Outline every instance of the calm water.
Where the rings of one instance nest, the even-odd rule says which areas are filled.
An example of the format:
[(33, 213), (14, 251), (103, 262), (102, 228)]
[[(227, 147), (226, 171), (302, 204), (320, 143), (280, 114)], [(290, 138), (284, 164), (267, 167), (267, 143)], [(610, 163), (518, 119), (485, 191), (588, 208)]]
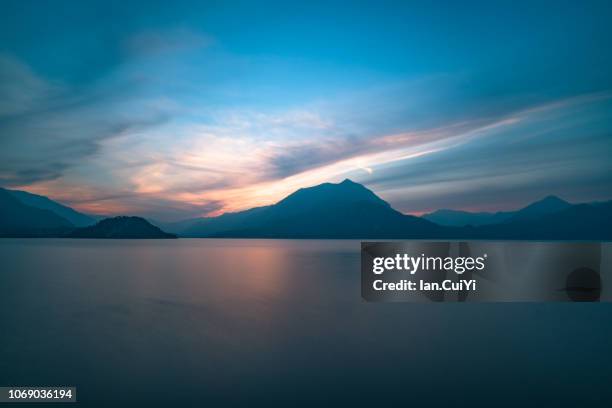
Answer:
[(427, 404), (452, 406), (465, 397), (478, 406), (516, 405), (561, 403), (570, 406), (610, 406), (612, 375), (612, 304), (368, 304), (360, 300), (359, 241), (219, 240), (191, 239), (152, 241), (1, 239), (0, 244), (0, 385), (76, 385), (81, 405), (124, 406), (208, 406), (231, 405), (252, 406), (261, 403), (279, 403), (285, 406), (392, 402), (402, 406)]

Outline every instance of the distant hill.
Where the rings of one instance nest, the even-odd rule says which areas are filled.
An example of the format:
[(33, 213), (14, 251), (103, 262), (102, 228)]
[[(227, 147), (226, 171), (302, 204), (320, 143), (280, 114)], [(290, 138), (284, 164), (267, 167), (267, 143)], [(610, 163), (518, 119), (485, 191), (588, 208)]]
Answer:
[(204, 220), (208, 219), (210, 218), (200, 217), (198, 218), (194, 218), (186, 219), (178, 221), (172, 221), (170, 222), (166, 221), (162, 221), (158, 219), (150, 219), (151, 223), (159, 227), (163, 230), (167, 232), (177, 234), (190, 228)]
[(91, 225), (97, 221), (94, 217), (81, 213), (69, 207), (52, 200), (47, 197), (30, 193), (25, 191), (13, 190), (5, 190), (10, 194), (24, 204), (36, 208), (48, 210), (71, 222), (74, 226), (79, 227)]
[(435, 224), (417, 217), (403, 214), (395, 210), (387, 203), (362, 185), (347, 179), (338, 184), (326, 183), (312, 187), (300, 189), (273, 205), (255, 208), (245, 211), (225, 214), (218, 217), (204, 219), (180, 234), (184, 236), (197, 237), (244, 237), (277, 238), (352, 238), (356, 239), (430, 238), (440, 234), (440, 228)]
[(569, 208), (573, 205), (553, 195), (545, 197), (544, 199), (535, 202), (515, 212), (508, 221), (514, 221), (534, 219), (561, 211)]
[(485, 213), (474, 213), (442, 210), (423, 216), (427, 219), (436, 220), (442, 225), (460, 227), (444, 232), (446, 238), (465, 239), (535, 240), (582, 240), (607, 241), (612, 240), (612, 201), (587, 204), (572, 204), (555, 196), (548, 196), (543, 199), (535, 202), (519, 210), (511, 212)]
[(185, 229), (173, 230), (177, 233), (182, 236), (198, 237), (209, 236), (215, 236), (221, 233), (234, 230), (252, 227), (260, 224), (261, 220), (258, 216), (260, 214), (265, 214), (267, 210), (271, 206), (257, 207), (244, 211), (229, 213), (225, 213), (217, 217), (208, 217), (184, 221)]
[(441, 209), (433, 212), (422, 215), (423, 218), (440, 225), (446, 226), (459, 227), (471, 225), (476, 226), (495, 224), (504, 222), (511, 218), (514, 214), (514, 212), (472, 212), (457, 210), (445, 209)]
[(97, 223), (93, 217), (83, 214), (43, 196), (32, 194), (27, 192), (0, 188), (0, 237), (61, 237), (84, 238), (176, 238), (175, 234), (168, 234), (142, 218), (136, 217), (118, 217), (105, 219)]
[(26, 205), (17, 199), (7, 190), (0, 188), (0, 236), (24, 237), (37, 236), (54, 236), (63, 234), (69, 231), (73, 228), (73, 224), (64, 218), (49, 210), (37, 208)]
[(530, 240), (571, 240), (608, 241), (612, 240), (612, 201), (603, 203), (571, 205), (567, 208), (537, 217), (521, 218), (519, 217), (505, 223), (481, 227), (472, 231), (472, 237), (484, 239), (502, 239), (509, 240), (513, 239)]
[(571, 204), (555, 196), (548, 196), (543, 199), (535, 202), (517, 211), (495, 212), (472, 212), (457, 210), (442, 209), (426, 214), (421, 217), (440, 225), (457, 227), (468, 226), (479, 226), (497, 224), (514, 221), (533, 219), (549, 214), (569, 208)]
[(118, 216), (119, 217), (107, 218), (102, 220), (92, 226), (78, 228), (71, 232), (67, 237), (74, 238), (99, 238), (122, 239), (155, 239), (176, 238), (176, 235), (167, 233), (140, 217)]

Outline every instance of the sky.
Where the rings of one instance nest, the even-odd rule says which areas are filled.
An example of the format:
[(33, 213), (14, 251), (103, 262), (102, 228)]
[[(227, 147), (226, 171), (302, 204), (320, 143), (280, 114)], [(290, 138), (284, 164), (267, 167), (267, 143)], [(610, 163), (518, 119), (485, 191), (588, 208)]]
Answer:
[(108, 215), (131, 214), (167, 221), (213, 215), (274, 203), (299, 188), (349, 178), (367, 186), (401, 212), (419, 214), (440, 208), (489, 211), (515, 209), (552, 193), (573, 202), (612, 200), (612, 23), (612, 3), (588, 1), (336, 2), (128, 1), (2, 1), (0, 17), (0, 186), (40, 193), (85, 212)]

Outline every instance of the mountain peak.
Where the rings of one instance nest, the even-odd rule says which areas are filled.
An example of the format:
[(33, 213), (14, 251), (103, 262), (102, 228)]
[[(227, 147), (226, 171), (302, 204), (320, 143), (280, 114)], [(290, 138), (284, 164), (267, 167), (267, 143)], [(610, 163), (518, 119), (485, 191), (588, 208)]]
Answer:
[(360, 184), (353, 181), (348, 178), (346, 178), (340, 183), (338, 184), (344, 185), (357, 184), (361, 185)]
[(568, 202), (555, 195), (549, 195), (538, 201), (539, 202), (560, 202), (568, 204), (566, 203)]
[(521, 211), (528, 209), (536, 209), (534, 208), (544, 209), (548, 211), (558, 209), (563, 209), (569, 207), (571, 204), (555, 195), (548, 195), (542, 199), (535, 202), (522, 209)]
[(512, 220), (524, 220), (543, 215), (557, 212), (571, 207), (571, 204), (554, 195), (549, 195), (538, 201), (534, 202), (518, 211), (515, 214), (512, 218)]
[(314, 186), (300, 189), (286, 197), (276, 204), (287, 209), (293, 208), (301, 210), (315, 206), (340, 206), (362, 201), (373, 202), (389, 207), (389, 204), (383, 200), (370, 190), (361, 184), (354, 182), (349, 179), (346, 179), (340, 183), (324, 183)]
[(429, 221), (409, 215), (405, 215), (395, 210), (387, 203), (366, 187), (349, 179), (336, 183), (325, 182), (316, 186), (301, 188), (275, 204), (265, 207), (253, 212), (245, 211), (215, 218), (187, 230), (187, 236), (222, 237), (308, 238), (375, 238), (430, 237), (440, 228)]

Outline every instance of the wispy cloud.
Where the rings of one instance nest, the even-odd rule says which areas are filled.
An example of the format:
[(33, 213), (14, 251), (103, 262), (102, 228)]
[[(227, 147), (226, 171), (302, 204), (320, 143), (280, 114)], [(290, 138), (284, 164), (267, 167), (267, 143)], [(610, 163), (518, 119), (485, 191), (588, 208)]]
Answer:
[(111, 86), (107, 88), (99, 84), (89, 87), (76, 89), (46, 80), (35, 74), (29, 66), (13, 57), (0, 59), (0, 98), (5, 106), (0, 114), (0, 130), (2, 141), (0, 152), (0, 183), (7, 186), (22, 185), (60, 178), (73, 168), (82, 164), (99, 152), (101, 143), (105, 140), (130, 134), (165, 122), (169, 117), (171, 108), (161, 103), (162, 99), (148, 98), (126, 92), (124, 88)]
[(16, 58), (6, 54), (0, 54), (0, 120), (27, 112), (40, 107), (43, 103), (54, 95), (58, 91), (57, 86), (47, 82), (34, 73), (31, 68)]
[(187, 51), (191, 51), (210, 46), (214, 41), (212, 37), (184, 27), (165, 30), (147, 30), (136, 33), (127, 38), (124, 43), (124, 48), (130, 57), (155, 56), (162, 54), (166, 58), (172, 53)]

